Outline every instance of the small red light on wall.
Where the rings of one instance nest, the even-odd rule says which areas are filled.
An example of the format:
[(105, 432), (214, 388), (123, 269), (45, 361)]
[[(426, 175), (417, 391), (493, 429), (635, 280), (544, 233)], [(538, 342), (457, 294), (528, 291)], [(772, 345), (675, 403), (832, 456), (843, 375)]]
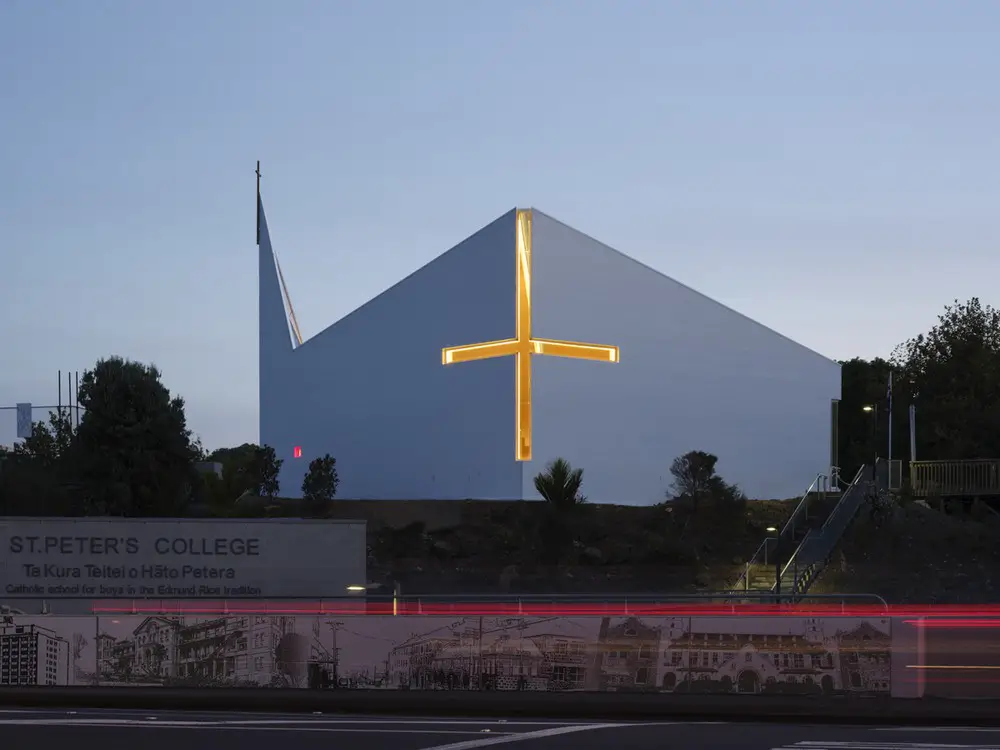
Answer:
[(299, 446), (295, 446), (293, 449), (293, 457), (297, 459), (302, 457), (302, 448)]

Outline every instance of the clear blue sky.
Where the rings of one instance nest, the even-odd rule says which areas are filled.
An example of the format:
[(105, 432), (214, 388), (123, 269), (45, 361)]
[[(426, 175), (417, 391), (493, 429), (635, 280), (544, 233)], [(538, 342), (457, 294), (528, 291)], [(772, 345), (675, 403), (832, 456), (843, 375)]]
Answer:
[[(989, 303), (1000, 278), (1000, 2), (902, 0), (750, 2), (638, 0), (377, 1), (297, 0), (2, 0), (0, 14), (0, 404), (54, 401), (57, 369), (84, 369), (111, 353), (158, 364), (169, 387), (187, 398), (189, 423), (209, 447), (257, 439), (256, 274), (253, 203), (255, 159), (262, 159), (269, 222), (305, 336), (314, 334), (514, 205), (533, 205), (833, 358), (888, 355), (895, 344), (930, 327), (947, 301), (978, 295)], [(14, 413), (0, 411), (0, 444), (13, 439)]]

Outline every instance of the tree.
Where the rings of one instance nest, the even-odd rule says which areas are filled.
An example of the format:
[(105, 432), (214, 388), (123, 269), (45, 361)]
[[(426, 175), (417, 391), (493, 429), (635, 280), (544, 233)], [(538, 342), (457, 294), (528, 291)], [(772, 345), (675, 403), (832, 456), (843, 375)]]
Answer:
[(327, 454), (311, 461), (301, 487), (302, 491), (304, 508), (310, 516), (319, 516), (325, 510), (335, 497), (339, 481), (336, 465), (336, 459)]
[(75, 435), (74, 427), (68, 414), (55, 412), (49, 414), (48, 424), (37, 422), (32, 426), (32, 435), (14, 446), (13, 455), (18, 457), (35, 461), (40, 465), (50, 469), (57, 466), (62, 460), (67, 458)]
[(726, 483), (723, 478), (716, 473), (717, 456), (703, 451), (690, 451), (682, 456), (675, 458), (671, 465), (670, 472), (674, 478), (671, 488), (672, 492), (668, 492), (668, 499), (688, 500), (695, 511), (706, 501), (710, 501), (720, 510), (735, 510), (741, 508), (747, 499), (738, 486)]
[(71, 515), (79, 512), (68, 489), (75, 480), (71, 452), (75, 438), (73, 426), (67, 414), (51, 413), (47, 422), (38, 422), (33, 425), (32, 436), (17, 444), (3, 456), (0, 468), (0, 515)]
[(246, 443), (236, 447), (215, 449), (204, 460), (223, 464), (221, 479), (210, 474), (204, 483), (208, 496), (205, 498), (208, 504), (218, 509), (230, 508), (238, 498), (247, 493), (259, 495), (261, 487), (269, 481), (270, 477), (261, 476), (263, 467), (267, 462), (263, 457), (258, 461), (259, 445)]
[[(258, 445), (250, 443), (245, 443), (236, 447), (228, 448), (220, 448), (210, 452), (205, 461), (222, 463), (224, 476), (229, 475), (234, 479), (241, 475), (245, 475), (247, 467), (251, 464), (256, 453), (259, 449)], [(249, 486), (243, 489), (250, 489)]]
[(194, 461), (200, 462), (208, 460), (208, 453), (201, 441), (200, 437), (194, 437), (191, 441), (191, 449)]
[(1000, 311), (973, 298), (967, 302), (948, 305), (935, 326), (927, 333), (908, 340), (893, 352), (892, 363), (901, 372), (895, 397), (896, 407), (913, 402), (917, 407), (917, 457), (928, 460), (960, 460), (1000, 456), (1000, 430), (995, 429), (1000, 422)]
[(251, 455), (248, 465), (244, 469), (244, 477), (249, 489), (257, 495), (262, 497), (273, 498), (280, 492), (279, 476), (283, 460), (277, 458), (275, 450), (269, 446), (260, 446), (255, 449)]
[(712, 480), (716, 477), (715, 468), (718, 460), (717, 456), (701, 451), (690, 451), (682, 456), (675, 458), (670, 467), (670, 472), (674, 479), (671, 488), (673, 493), (672, 497), (679, 499), (683, 498), (689, 499), (696, 508), (700, 500), (708, 496), (712, 488)]
[[(892, 362), (879, 358), (869, 360), (856, 358), (840, 362), (842, 370), (842, 393), (838, 411), (838, 456), (841, 478), (849, 482), (862, 465), (870, 464), (876, 450), (882, 455), (886, 454), (888, 430), (887, 409), (887, 390), (890, 373), (893, 369)], [(894, 383), (894, 398), (900, 408), (893, 410), (894, 435), (906, 435), (906, 401), (900, 372), (893, 375)], [(867, 405), (879, 409), (875, 414), (864, 410)], [(901, 454), (903, 440), (899, 442), (900, 451), (893, 451)]]
[(587, 500), (580, 492), (583, 478), (583, 469), (574, 469), (565, 459), (557, 458), (533, 479), (535, 488), (546, 502), (547, 511), (540, 520), (539, 531), (543, 560), (551, 564), (558, 563), (572, 545), (574, 538), (574, 524), (578, 513)]
[(193, 462), (198, 456), (186, 423), (183, 399), (172, 395), (161, 382), (158, 368), (116, 357), (100, 361), (82, 376), (78, 397), (83, 412), (72, 450), (78, 476), (86, 488), (87, 510), (90, 514), (177, 517), (188, 503), (195, 478)]
[(547, 466), (546, 470), (538, 474), (534, 479), (535, 488), (553, 510), (560, 513), (572, 510), (585, 503), (586, 498), (580, 495), (583, 473), (583, 469), (574, 469), (565, 459), (558, 458)]

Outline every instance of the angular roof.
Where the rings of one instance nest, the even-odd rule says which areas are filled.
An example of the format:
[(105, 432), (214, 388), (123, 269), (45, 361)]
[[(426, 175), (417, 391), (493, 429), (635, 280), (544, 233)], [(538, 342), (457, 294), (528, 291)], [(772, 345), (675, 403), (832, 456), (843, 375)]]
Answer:
[[(261, 353), (278, 354), (312, 344), (336, 327), (367, 309), (378, 305), (408, 283), (426, 273), (456, 252), (461, 252), (468, 238), (436, 257), (390, 286), (380, 293), (307, 339), (302, 338), (278, 259), (271, 243), (262, 201), (258, 199), (260, 232), (259, 239), (259, 304)], [(581, 241), (604, 252), (637, 265), (674, 286), (680, 291), (693, 295), (782, 339), (829, 362), (834, 360), (802, 344), (732, 308), (682, 283), (662, 272), (536, 209), (531, 209), (534, 213), (578, 235)], [(513, 219), (517, 209), (511, 209), (486, 226), (482, 231), (500, 222)]]

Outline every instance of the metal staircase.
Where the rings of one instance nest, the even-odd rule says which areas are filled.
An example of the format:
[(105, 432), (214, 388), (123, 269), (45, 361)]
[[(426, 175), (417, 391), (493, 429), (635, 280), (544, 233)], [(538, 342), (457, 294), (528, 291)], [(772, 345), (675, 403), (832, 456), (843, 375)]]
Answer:
[(819, 576), (840, 540), (868, 496), (869, 483), (862, 481), (866, 467), (862, 467), (843, 493), (838, 493), (825, 474), (817, 476), (778, 535), (764, 540), (731, 590), (728, 602), (751, 601), (755, 602), (766, 601), (768, 593), (782, 601), (793, 603), (803, 598), (814, 580)]

